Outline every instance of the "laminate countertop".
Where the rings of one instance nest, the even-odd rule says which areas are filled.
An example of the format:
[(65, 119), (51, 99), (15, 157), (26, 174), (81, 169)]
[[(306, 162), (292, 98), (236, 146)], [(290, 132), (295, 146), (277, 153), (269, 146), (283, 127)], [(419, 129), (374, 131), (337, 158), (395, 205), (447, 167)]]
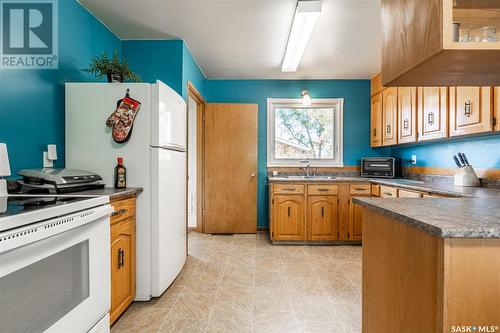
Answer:
[(343, 176), (328, 178), (322, 177), (312, 178), (288, 177), (279, 176), (268, 178), (271, 183), (275, 182), (279, 183), (292, 182), (307, 182), (330, 183), (355, 182), (362, 182), (383, 185), (392, 186), (400, 188), (442, 195), (454, 197), (473, 198), (496, 198), (500, 199), (500, 189), (496, 189), (479, 187), (467, 187), (455, 186), (451, 184), (447, 184), (438, 182), (426, 182), (403, 179), (385, 179), (375, 178), (353, 177), (341, 177)]
[(70, 193), (76, 196), (80, 195), (89, 196), (109, 196), (110, 200), (116, 200), (132, 195), (136, 195), (142, 192), (144, 188), (138, 187), (130, 187), (122, 189), (118, 189), (106, 187), (107, 188), (92, 190), (85, 191)]
[(404, 179), (385, 179), (354, 177), (335, 177), (331, 179), (320, 178), (314, 179), (302, 179), (295, 177), (269, 177), (269, 182), (295, 182), (299, 181), (308, 182), (336, 183), (347, 182), (368, 182), (374, 184), (384, 185), (448, 196), (444, 198), (392, 198), (354, 197), (353, 202), (367, 208), (372, 209), (386, 216), (412, 226), (435, 236), (447, 238), (500, 238), (500, 189), (473, 187), (462, 187), (449, 184), (416, 181)]
[(394, 198), (387, 199), (368, 197), (354, 197), (353, 202), (364, 207), (371, 209), (383, 215), (414, 227), (437, 237), (450, 238), (500, 238), (500, 200), (488, 198)]

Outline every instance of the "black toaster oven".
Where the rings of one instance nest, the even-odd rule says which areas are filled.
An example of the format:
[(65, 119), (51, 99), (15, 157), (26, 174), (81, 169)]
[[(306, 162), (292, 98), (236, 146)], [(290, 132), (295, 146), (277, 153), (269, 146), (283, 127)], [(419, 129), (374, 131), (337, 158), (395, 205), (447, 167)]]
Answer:
[(401, 176), (401, 167), (400, 160), (396, 158), (390, 157), (370, 157), (366, 158), (361, 158), (361, 176), (364, 177), (394, 178)]

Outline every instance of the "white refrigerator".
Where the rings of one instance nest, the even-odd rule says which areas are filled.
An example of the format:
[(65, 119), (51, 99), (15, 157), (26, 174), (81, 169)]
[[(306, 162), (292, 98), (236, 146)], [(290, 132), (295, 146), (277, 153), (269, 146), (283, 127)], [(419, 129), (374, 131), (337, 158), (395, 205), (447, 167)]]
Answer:
[[(66, 167), (91, 171), (96, 173), (102, 177), (107, 186), (114, 187), (114, 168), (117, 162), (117, 157), (123, 157), (127, 173), (127, 187), (141, 187), (145, 190), (137, 197), (136, 220), (136, 300), (148, 300), (153, 296), (160, 296), (177, 277), (186, 260), (186, 241), (187, 233), (186, 210), (187, 198), (186, 191), (187, 177), (186, 173), (187, 109), (185, 101), (172, 89), (158, 80), (155, 84), (137, 83), (67, 83), (65, 89), (65, 153)], [(136, 116), (129, 142), (120, 144), (113, 141), (110, 129), (106, 127), (106, 119), (117, 108), (117, 101), (125, 96), (127, 89), (130, 89), (130, 97), (141, 102), (141, 107)]]

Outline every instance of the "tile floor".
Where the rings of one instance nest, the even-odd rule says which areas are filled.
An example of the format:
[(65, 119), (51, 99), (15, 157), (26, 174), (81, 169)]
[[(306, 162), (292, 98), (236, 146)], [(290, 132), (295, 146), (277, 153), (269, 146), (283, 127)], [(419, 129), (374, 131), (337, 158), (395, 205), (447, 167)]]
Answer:
[(135, 302), (112, 327), (112, 333), (127, 332), (285, 332), (361, 332), (361, 246), (272, 246), (266, 234), (249, 235), (217, 236), (195, 233), (189, 233), (189, 257), (180, 275), (170, 288), (161, 297), (148, 302)]

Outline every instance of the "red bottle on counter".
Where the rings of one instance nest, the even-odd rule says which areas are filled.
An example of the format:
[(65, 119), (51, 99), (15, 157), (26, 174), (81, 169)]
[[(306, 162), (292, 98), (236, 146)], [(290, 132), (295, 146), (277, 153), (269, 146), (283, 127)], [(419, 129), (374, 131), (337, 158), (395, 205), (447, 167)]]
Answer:
[(126, 188), (126, 169), (123, 165), (123, 159), (122, 157), (118, 157), (117, 161), (118, 163), (115, 168), (114, 178), (115, 180), (115, 188), (119, 189), (120, 188)]

